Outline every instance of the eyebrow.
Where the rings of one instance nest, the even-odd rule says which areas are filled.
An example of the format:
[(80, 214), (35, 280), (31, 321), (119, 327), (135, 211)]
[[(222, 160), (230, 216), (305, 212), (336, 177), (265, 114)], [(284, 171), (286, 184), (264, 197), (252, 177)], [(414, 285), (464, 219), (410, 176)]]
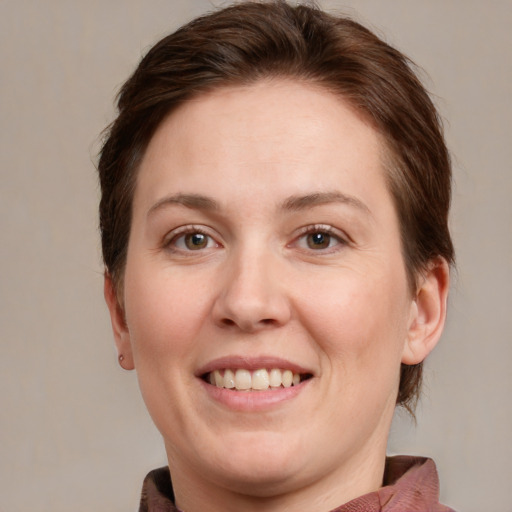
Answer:
[[(299, 196), (292, 196), (286, 199), (279, 208), (285, 211), (299, 211), (310, 207), (319, 206), (332, 203), (339, 203), (354, 207), (363, 212), (371, 216), (371, 211), (362, 201), (355, 197), (336, 191), (332, 192), (317, 192), (310, 194)], [(189, 194), (179, 193), (159, 199), (148, 211), (148, 217), (165, 207), (172, 205), (181, 205), (191, 209), (195, 209), (207, 211), (216, 211), (220, 210), (219, 203), (210, 197), (198, 194)]]
[(318, 192), (302, 196), (293, 196), (289, 198), (283, 203), (282, 208), (283, 210), (292, 211), (299, 211), (306, 208), (314, 206), (319, 206), (331, 203), (339, 203), (354, 207), (359, 210), (371, 216), (371, 212), (367, 205), (357, 198), (353, 196), (348, 195), (335, 191), (333, 192)]
[(159, 210), (167, 206), (174, 205), (181, 205), (191, 209), (195, 209), (209, 211), (214, 211), (219, 210), (219, 204), (213, 199), (209, 197), (197, 194), (187, 194), (180, 193), (164, 197), (155, 203), (148, 211), (147, 215), (150, 216)]

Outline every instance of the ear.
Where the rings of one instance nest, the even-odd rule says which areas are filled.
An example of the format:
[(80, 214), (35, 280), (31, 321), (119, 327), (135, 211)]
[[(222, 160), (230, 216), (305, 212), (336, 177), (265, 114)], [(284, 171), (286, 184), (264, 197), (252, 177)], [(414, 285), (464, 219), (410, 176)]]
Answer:
[(124, 310), (118, 299), (111, 277), (108, 273), (105, 273), (104, 280), (104, 295), (110, 314), (112, 327), (119, 358), (119, 362), (123, 369), (130, 370), (134, 370), (134, 364), (131, 344), (129, 332), (125, 319)]
[(444, 327), (446, 316), (449, 285), (449, 265), (444, 258), (439, 257), (431, 262), (426, 271), (420, 275), (421, 279), (411, 307), (411, 314), (407, 338), (402, 356), (402, 363), (409, 365), (414, 365), (422, 362), (435, 347), (441, 336)]

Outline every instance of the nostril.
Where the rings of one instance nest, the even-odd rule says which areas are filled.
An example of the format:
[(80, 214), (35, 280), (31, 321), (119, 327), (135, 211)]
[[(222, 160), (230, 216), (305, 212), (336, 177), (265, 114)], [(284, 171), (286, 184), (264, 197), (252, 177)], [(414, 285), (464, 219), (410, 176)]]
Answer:
[(234, 319), (227, 317), (225, 317), (220, 320), (221, 325), (227, 328), (231, 328), (237, 326), (241, 329), (245, 331), (251, 332), (263, 328), (267, 327), (271, 327), (278, 324), (275, 319), (271, 318), (264, 318), (254, 323), (250, 322), (238, 321), (236, 318)]

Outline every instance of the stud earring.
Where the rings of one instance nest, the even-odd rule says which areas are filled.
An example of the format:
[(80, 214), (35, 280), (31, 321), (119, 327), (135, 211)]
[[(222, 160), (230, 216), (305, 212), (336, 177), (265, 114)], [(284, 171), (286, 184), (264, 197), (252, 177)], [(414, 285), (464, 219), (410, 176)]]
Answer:
[(120, 354), (118, 357), (119, 364), (122, 365), (122, 363), (124, 359), (124, 355)]

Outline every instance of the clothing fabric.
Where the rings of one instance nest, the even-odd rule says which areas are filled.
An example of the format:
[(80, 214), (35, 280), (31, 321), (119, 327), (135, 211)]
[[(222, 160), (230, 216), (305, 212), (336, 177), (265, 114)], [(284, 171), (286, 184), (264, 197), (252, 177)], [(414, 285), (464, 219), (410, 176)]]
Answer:
[[(383, 486), (377, 491), (364, 495), (334, 509), (330, 512), (454, 512), (453, 510), (439, 503), (439, 484), (437, 472), (434, 462), (429, 458), (405, 456), (387, 457), (386, 463)], [(168, 466), (150, 472), (144, 480), (139, 512), (180, 512), (174, 503), (174, 495)]]

